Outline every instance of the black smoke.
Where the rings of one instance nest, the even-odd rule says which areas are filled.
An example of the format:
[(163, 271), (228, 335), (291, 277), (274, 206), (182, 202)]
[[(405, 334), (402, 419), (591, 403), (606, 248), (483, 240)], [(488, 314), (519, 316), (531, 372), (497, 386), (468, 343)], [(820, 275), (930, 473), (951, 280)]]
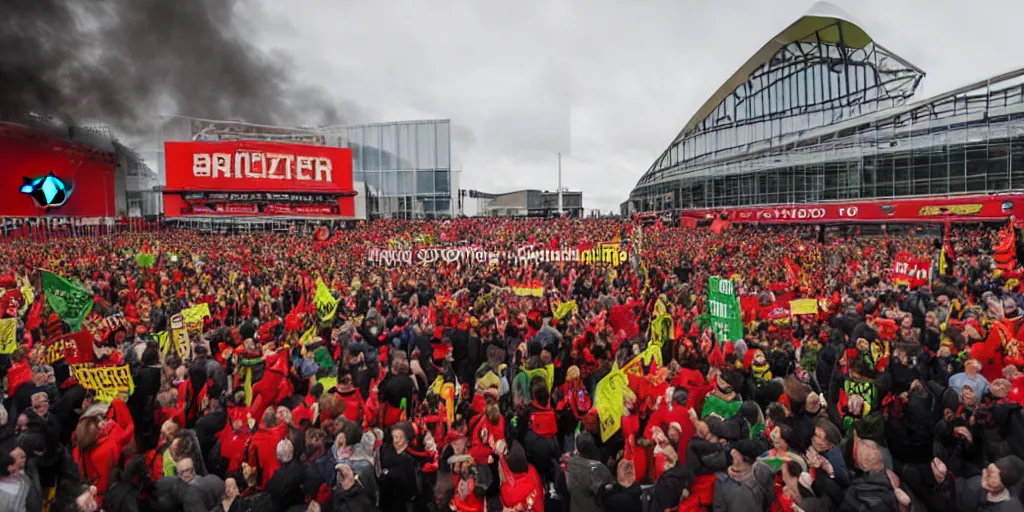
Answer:
[(269, 56), (256, 48), (248, 35), (260, 27), (242, 25), (240, 15), (254, 15), (255, 2), (232, 0), (0, 0), (0, 120), (18, 120), (31, 113), (68, 119), (74, 122), (101, 122), (128, 129), (145, 125), (159, 113), (277, 125), (328, 125), (352, 122), (359, 109), (351, 102), (335, 100), (324, 90), (304, 85), (292, 78), (294, 70), (285, 58)]

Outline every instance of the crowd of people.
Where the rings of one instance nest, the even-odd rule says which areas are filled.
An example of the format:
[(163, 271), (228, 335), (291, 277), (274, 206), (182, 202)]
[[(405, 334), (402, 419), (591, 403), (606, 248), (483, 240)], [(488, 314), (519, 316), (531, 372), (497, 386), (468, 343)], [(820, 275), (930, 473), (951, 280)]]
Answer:
[[(1024, 479), (1024, 367), (1021, 281), (1015, 256), (1013, 224), (886, 228), (753, 226), (682, 227), (623, 220), (454, 219), (442, 221), (373, 221), (324, 237), (274, 233), (216, 234), (179, 230), (0, 242), (0, 374), (4, 399), (0, 412), (0, 511), (212, 512), (261, 511), (508, 511), (527, 512), (670, 511), (1024, 511), (1019, 495)], [(489, 251), (574, 248), (584, 250), (611, 243), (629, 256), (623, 261), (446, 260), (387, 264), (367, 258), (373, 248), (474, 246)], [(736, 307), (708, 304), (712, 277), (728, 280)], [(908, 281), (897, 263), (909, 256), (928, 272)], [(85, 311), (68, 290), (80, 289), (92, 297)], [(66, 279), (63, 289), (42, 278), (44, 271)], [(721, 328), (734, 320), (742, 329)]]

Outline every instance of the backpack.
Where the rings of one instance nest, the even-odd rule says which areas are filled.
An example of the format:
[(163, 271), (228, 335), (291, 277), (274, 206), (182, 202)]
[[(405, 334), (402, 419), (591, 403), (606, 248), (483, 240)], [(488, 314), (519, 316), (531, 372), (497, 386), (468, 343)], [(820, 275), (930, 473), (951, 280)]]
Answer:
[(546, 409), (534, 410), (530, 412), (529, 418), (530, 430), (542, 437), (547, 438), (552, 438), (556, 436), (558, 431), (557, 418), (554, 410), (547, 408)]

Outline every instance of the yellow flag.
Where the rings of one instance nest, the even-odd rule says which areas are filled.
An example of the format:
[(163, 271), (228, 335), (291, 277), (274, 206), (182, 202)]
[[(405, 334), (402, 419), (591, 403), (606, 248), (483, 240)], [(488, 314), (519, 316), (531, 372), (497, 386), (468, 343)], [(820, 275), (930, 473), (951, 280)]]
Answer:
[(318, 319), (322, 322), (332, 321), (336, 313), (338, 302), (332, 295), (322, 278), (317, 278), (316, 289), (314, 297), (314, 304), (316, 308)]
[(799, 299), (790, 301), (790, 310), (792, 315), (817, 314), (818, 310), (818, 304), (816, 299), (810, 298), (808, 299)]
[(29, 307), (34, 303), (35, 299), (33, 287), (27, 277), (21, 276), (18, 279), (19, 288), (23, 298), (23, 305), (19, 308), (18, 313), (19, 316), (23, 316), (27, 312)]
[(301, 346), (305, 346), (311, 342), (315, 336), (316, 332), (316, 325), (310, 327), (307, 331), (304, 332), (300, 338), (299, 342)]
[(626, 414), (625, 397), (633, 394), (628, 387), (628, 378), (615, 363), (610, 373), (601, 380), (596, 387), (595, 404), (599, 417), (602, 442), (606, 441), (621, 428), (621, 418)]
[(577, 305), (574, 299), (570, 301), (562, 302), (555, 309), (553, 315), (555, 319), (560, 320), (569, 315), (573, 313), (577, 310)]
[(170, 353), (171, 347), (171, 340), (168, 331), (162, 331), (153, 334), (153, 337), (157, 340), (160, 352), (166, 355)]
[(9, 318), (0, 320), (0, 354), (11, 354), (17, 347), (16, 331), (17, 329), (17, 318)]

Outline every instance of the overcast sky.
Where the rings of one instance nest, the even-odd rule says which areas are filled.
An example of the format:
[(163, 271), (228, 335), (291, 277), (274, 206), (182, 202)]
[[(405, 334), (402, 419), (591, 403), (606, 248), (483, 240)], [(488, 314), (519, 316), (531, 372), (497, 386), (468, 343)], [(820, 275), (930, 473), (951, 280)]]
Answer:
[[(812, 7), (808, 0), (519, 0), (515, 2), (468, 0), (381, 0), (374, 2), (322, 0), (262, 0), (266, 10), (247, 15), (246, 23), (263, 49), (288, 55), (300, 79), (326, 86), (333, 95), (359, 103), (368, 121), (392, 121), (443, 117), (453, 121), (453, 168), (461, 172), (461, 187), (500, 192), (524, 188), (555, 189), (557, 151), (563, 151), (563, 185), (583, 192), (586, 209), (616, 210), (638, 179), (708, 96), (759, 47)], [(881, 44), (927, 72), (919, 97), (927, 96), (1024, 65), (1019, 50), (1019, 26), (1024, 7), (1019, 0), (833, 0)]]

